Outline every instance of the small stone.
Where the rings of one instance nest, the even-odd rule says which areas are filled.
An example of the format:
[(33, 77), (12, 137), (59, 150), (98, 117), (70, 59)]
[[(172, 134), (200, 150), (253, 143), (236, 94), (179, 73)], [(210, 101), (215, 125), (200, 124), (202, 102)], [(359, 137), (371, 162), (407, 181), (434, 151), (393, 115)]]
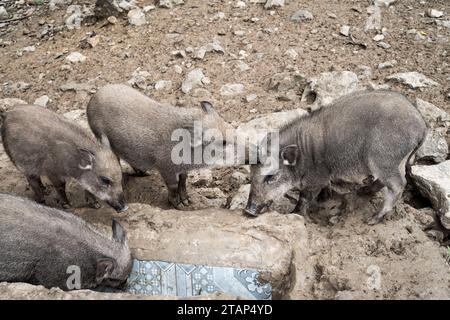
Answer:
[(4, 6), (0, 6), (0, 20), (5, 20), (9, 18), (9, 15), (5, 7)]
[(243, 1), (237, 1), (234, 6), (236, 8), (244, 8), (246, 7), (246, 3)]
[(428, 17), (435, 18), (439, 18), (443, 16), (445, 12), (434, 9), (428, 9), (427, 12), (426, 12)]
[(245, 35), (245, 31), (241, 30), (236, 30), (235, 32), (234, 30), (234, 35), (241, 37)]
[(147, 81), (150, 77), (150, 73), (148, 71), (142, 70), (138, 68), (133, 72), (132, 77), (128, 82), (131, 86), (139, 88), (144, 90), (147, 89), (148, 85), (147, 86)]
[(376, 43), (377, 42), (384, 40), (385, 36), (382, 34), (377, 34), (377, 35), (373, 37), (373, 39)]
[(256, 100), (257, 99), (257, 95), (255, 94), (250, 94), (246, 96), (246, 102), (248, 102), (248, 103)]
[(392, 4), (396, 2), (398, 0), (375, 0), (374, 3), (375, 6), (380, 7), (388, 7)]
[(415, 71), (413, 72), (408, 72), (392, 74), (386, 78), (388, 80), (398, 82), (403, 84), (413, 89), (418, 89), (427, 88), (433, 86), (439, 86), (439, 84), (433, 80), (427, 77), (421, 73)]
[(397, 61), (395, 60), (390, 60), (379, 64), (378, 66), (378, 70), (379, 68), (380, 70), (394, 67), (397, 63)]
[(236, 193), (232, 198), (229, 207), (230, 210), (233, 210), (244, 209), (247, 203), (250, 192), (250, 184), (245, 184), (240, 186), (240, 187)]
[(288, 57), (292, 60), (296, 60), (298, 56), (298, 53), (297, 53), (293, 48), (289, 49), (283, 54)]
[(49, 98), (47, 95), (44, 95), (40, 97), (35, 100), (33, 104), (36, 105), (44, 107), (46, 107), (50, 99)]
[(179, 58), (185, 58), (186, 56), (186, 51), (184, 50), (173, 50), (171, 54), (176, 57)]
[(304, 22), (309, 20), (313, 20), (314, 18), (313, 14), (306, 10), (299, 10), (293, 14), (290, 19), (291, 21), (300, 22)]
[(194, 88), (202, 84), (202, 79), (205, 77), (201, 68), (196, 68), (189, 72), (185, 80), (183, 81), (181, 89), (183, 93), (187, 94), (188, 93)]
[(388, 43), (381, 41), (377, 43), (377, 47), (378, 46), (384, 49), (388, 49), (391, 48), (391, 44), (390, 46)]
[(177, 65), (174, 65), (173, 68), (175, 72), (175, 73), (180, 74), (182, 74), (183, 70), (181, 66)]
[(0, 99), (0, 112), (5, 112), (12, 109), (14, 106), (19, 105), (25, 105), (29, 104), (25, 101), (17, 98), (2, 98), (4, 99)]
[(154, 88), (157, 90), (167, 90), (171, 89), (172, 85), (172, 82), (169, 80), (160, 80), (156, 82)]
[(234, 83), (236, 84), (226, 84), (222, 86), (220, 90), (220, 94), (223, 96), (233, 96), (241, 94), (245, 92), (245, 87), (244, 85), (239, 83)]
[(241, 60), (237, 60), (235, 63), (235, 68), (236, 68), (240, 71), (242, 72), (245, 71), (249, 70), (251, 68), (246, 63)]
[(278, 7), (283, 7), (285, 3), (285, 0), (267, 0), (267, 1), (264, 6), (265, 9), (270, 9)]
[(130, 10), (127, 15), (129, 24), (135, 26), (140, 26), (146, 24), (146, 19), (145, 14), (142, 9), (138, 8), (135, 8), (135, 9)]
[(92, 36), (94, 37), (89, 37), (87, 40), (87, 42), (91, 48), (93, 48), (97, 46), (100, 40), (100, 37), (98, 36)]
[(346, 25), (342, 25), (344, 26), (341, 26), (340, 30), (340, 34), (346, 37), (348, 37), (350, 34), (350, 26)]
[(379, 7), (380, 6), (369, 6), (367, 9), (368, 14), (369, 12), (369, 16), (367, 19), (365, 24), (364, 31), (367, 32), (371, 30), (380, 30), (382, 26), (381, 23), (381, 11)]
[(109, 16), (107, 19), (107, 21), (111, 24), (116, 24), (118, 20), (117, 19), (115, 16)]
[(146, 13), (150, 11), (154, 10), (157, 8), (153, 5), (146, 5), (148, 6), (144, 6), (143, 9), (144, 13)]
[(85, 61), (86, 61), (86, 56), (78, 52), (71, 52), (66, 58), (66, 60), (72, 63), (81, 63)]
[(218, 12), (214, 15), (214, 19), (218, 20), (226, 18), (225, 17), (225, 13), (223, 12)]
[(246, 183), (248, 183), (249, 178), (247, 177), (249, 176), (239, 171), (234, 171), (230, 177), (230, 184), (234, 187), (238, 187)]

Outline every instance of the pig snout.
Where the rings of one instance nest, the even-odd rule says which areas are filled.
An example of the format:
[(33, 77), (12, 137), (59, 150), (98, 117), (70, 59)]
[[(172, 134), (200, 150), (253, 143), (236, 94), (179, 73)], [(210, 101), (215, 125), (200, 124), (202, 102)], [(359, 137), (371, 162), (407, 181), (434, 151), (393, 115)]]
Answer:
[(123, 195), (119, 196), (119, 197), (117, 201), (109, 201), (108, 204), (118, 212), (123, 212), (127, 210), (128, 209), (128, 205), (126, 203)]
[(252, 216), (256, 216), (260, 213), (257, 210), (258, 206), (254, 203), (250, 202), (248, 202), (244, 210), (244, 214), (245, 213)]
[(243, 209), (244, 213), (255, 217), (261, 214), (267, 210), (271, 204), (271, 201), (267, 202), (268, 203), (259, 204), (259, 205), (249, 200), (244, 210)]

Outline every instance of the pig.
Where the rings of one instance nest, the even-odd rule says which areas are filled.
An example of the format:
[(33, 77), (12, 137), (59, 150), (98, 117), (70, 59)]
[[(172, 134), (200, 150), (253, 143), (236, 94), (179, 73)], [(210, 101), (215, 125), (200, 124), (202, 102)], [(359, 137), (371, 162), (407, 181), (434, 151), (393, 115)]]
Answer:
[(363, 192), (373, 193), (382, 189), (384, 193), (384, 201), (380, 210), (366, 222), (372, 225), (381, 222), (386, 214), (391, 212), (405, 187), (407, 167), (413, 160), (414, 154), (423, 142), (427, 131), (427, 126), (418, 110), (406, 97), (399, 93), (385, 90), (357, 92), (340, 98), (330, 105), (293, 120), (279, 130), (279, 152), (269, 155), (268, 159), (278, 162), (278, 169), (274, 170), (274, 166), (269, 167), (269, 161), (251, 167), (251, 184), (249, 198), (244, 213), (254, 216), (266, 211), (276, 198), (295, 188), (300, 190), (300, 197), (294, 211), (306, 214), (309, 204), (313, 202), (321, 191), (336, 187), (360, 186)]
[(68, 212), (43, 206), (28, 199), (8, 194), (0, 194), (0, 282), (25, 282), (36, 285), (42, 285), (47, 288), (58, 287), (64, 290), (79, 289), (91, 289), (101, 287), (123, 288), (132, 269), (132, 259), (125, 231), (115, 219), (112, 223), (112, 240), (103, 235), (82, 219)]
[[(186, 189), (186, 183), (187, 173), (192, 170), (215, 165), (204, 162), (174, 163), (172, 156), (172, 151), (178, 142), (172, 139), (172, 134), (179, 129), (185, 129), (194, 137), (190, 142), (192, 154), (205, 147), (206, 142), (203, 138), (207, 130), (214, 130), (220, 133), (221, 138), (210, 142), (227, 154), (234, 146), (236, 137), (233, 127), (222, 119), (209, 102), (205, 101), (200, 103), (201, 108), (185, 108), (162, 104), (128, 86), (120, 84), (111, 84), (101, 88), (93, 96), (88, 104), (87, 111), (88, 122), (93, 132), (98, 138), (106, 136), (110, 143), (113, 151), (116, 155), (130, 164), (137, 173), (147, 171), (153, 168), (157, 169), (161, 175), (168, 189), (168, 201), (174, 207), (180, 209), (189, 205), (191, 201)], [(245, 162), (245, 153), (243, 158), (232, 160), (237, 162), (241, 160)], [(195, 125), (201, 122), (201, 128)]]
[(100, 142), (90, 133), (62, 116), (40, 106), (26, 105), (21, 105), (3, 114), (3, 124), (1, 128), (1, 133), (5, 151), (16, 166), (26, 177), (34, 193), (35, 199), (38, 203), (45, 203), (44, 188), (41, 177), (46, 176), (55, 188), (60, 198), (62, 207), (66, 209), (71, 207), (65, 191), (66, 181), (71, 178), (77, 180), (84, 188), (87, 202), (96, 209), (100, 206), (95, 196), (105, 201), (117, 211), (123, 211), (127, 209), (123, 193), (121, 168), (117, 158), (110, 149), (108, 140), (104, 137)]

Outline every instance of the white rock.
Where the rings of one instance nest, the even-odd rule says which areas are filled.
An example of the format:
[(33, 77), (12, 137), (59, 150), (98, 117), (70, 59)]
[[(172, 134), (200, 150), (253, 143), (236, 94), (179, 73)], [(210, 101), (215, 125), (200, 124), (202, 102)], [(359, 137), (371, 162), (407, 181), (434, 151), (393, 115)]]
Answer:
[(244, 209), (247, 203), (250, 192), (250, 184), (246, 184), (241, 186), (233, 197), (232, 198), (229, 207), (230, 210), (235, 210)]
[(388, 7), (392, 4), (396, 2), (398, 0), (375, 0), (374, 3), (375, 6), (380, 7)]
[(411, 176), (414, 182), (422, 194), (431, 201), (433, 208), (437, 211), (443, 225), (448, 229), (450, 229), (450, 161), (448, 160), (436, 165), (417, 165), (411, 167)]
[(247, 102), (251, 102), (257, 99), (258, 96), (255, 94), (250, 94), (246, 96), (246, 100)]
[(44, 95), (40, 97), (35, 100), (33, 104), (36, 105), (44, 107), (46, 107), (48, 103), (50, 100), (48, 96), (46, 95)]
[(270, 9), (278, 7), (280, 7), (284, 6), (285, 2), (285, 0), (267, 0), (264, 6), (265, 9)]
[(186, 79), (183, 81), (181, 89), (183, 93), (187, 94), (188, 93), (194, 88), (202, 84), (202, 79), (205, 77), (201, 68), (196, 68), (191, 71), (187, 74)]
[(427, 77), (421, 73), (415, 71), (411, 72), (397, 73), (389, 76), (385, 79), (392, 81), (401, 83), (413, 89), (418, 89), (426, 88), (434, 86), (439, 86), (439, 84), (433, 80)]
[(214, 19), (218, 20), (226, 18), (225, 17), (225, 13), (223, 12), (218, 12), (214, 15)]
[(9, 18), (9, 15), (5, 7), (4, 6), (0, 6), (0, 20), (5, 20)]
[(235, 67), (240, 71), (246, 71), (250, 69), (250, 68), (246, 63), (241, 60), (237, 60), (235, 63)]
[(145, 14), (142, 9), (138, 8), (136, 8), (131, 10), (130, 10), (127, 15), (129, 24), (135, 26), (140, 26), (146, 24), (146, 19)]
[(235, 84), (226, 84), (222, 86), (220, 90), (220, 94), (223, 96), (233, 96), (241, 94), (245, 92), (245, 87), (243, 84), (237, 83), (233, 83)]
[(416, 99), (416, 104), (417, 108), (421, 113), (429, 128), (427, 135), (423, 144), (417, 152), (415, 157), (418, 159), (430, 159), (437, 163), (441, 162), (446, 160), (449, 150), (446, 138), (446, 134), (450, 126), (450, 115), (444, 111), (430, 103), (420, 99)]
[(150, 74), (148, 71), (142, 70), (138, 68), (133, 72), (132, 77), (128, 82), (132, 87), (136, 87), (144, 90), (148, 87), (147, 83), (149, 78), (150, 78)]
[(369, 16), (366, 21), (364, 29), (365, 32), (372, 30), (379, 30), (382, 28), (381, 21), (381, 11), (379, 7), (380, 6), (370, 6), (366, 9), (369, 14)]
[(213, 42), (199, 48), (196, 52), (194, 56), (194, 58), (202, 60), (205, 56), (206, 53), (210, 52), (223, 53), (221, 54), (225, 53), (225, 52), (221, 45), (219, 41), (215, 40)]
[(358, 86), (358, 78), (355, 73), (348, 71), (335, 71), (333, 72), (329, 72), (323, 73), (318, 76), (307, 79), (308, 84), (303, 92), (302, 101), (307, 101), (307, 96), (313, 92), (315, 93), (316, 99), (313, 106), (311, 107), (313, 110), (322, 106), (330, 104), (335, 99), (348, 94), (357, 90)]
[(67, 9), (65, 14), (69, 16), (65, 19), (65, 24), (68, 29), (71, 30), (76, 29), (80, 29), (82, 20), (83, 20), (84, 16), (80, 5), (70, 5)]
[(342, 25), (340, 29), (340, 34), (347, 37), (350, 35), (350, 26), (346, 25)]
[(246, 3), (243, 1), (237, 1), (234, 5), (235, 8), (244, 8), (246, 7)]
[(175, 73), (180, 74), (182, 74), (183, 70), (181, 66), (177, 65), (174, 65), (173, 68), (175, 72)]
[(298, 10), (291, 16), (290, 20), (298, 22), (302, 22), (310, 20), (313, 20), (314, 18), (313, 14), (306, 10)]
[(71, 52), (66, 58), (66, 60), (72, 63), (78, 63), (86, 61), (86, 56), (78, 52)]
[(260, 142), (264, 137), (258, 134), (258, 130), (269, 130), (273, 129), (275, 130), (281, 128), (282, 126), (296, 118), (304, 116), (308, 114), (307, 110), (299, 109), (293, 109), (293, 110), (271, 113), (262, 115), (246, 123), (240, 124), (237, 129), (237, 133), (244, 137), (249, 137), (249, 141), (255, 141)]
[(0, 99), (0, 112), (4, 112), (12, 109), (14, 106), (19, 105), (25, 105), (29, 104), (25, 101), (17, 98), (2, 98), (4, 99)]
[(172, 82), (169, 80), (160, 80), (155, 83), (155, 89), (158, 90), (167, 90), (171, 89), (172, 85)]
[(363, 79), (369, 79), (372, 77), (373, 73), (372, 68), (368, 66), (363, 65), (359, 65), (357, 68), (358, 74), (358, 79), (362, 80)]
[(157, 8), (153, 5), (146, 5), (148, 6), (144, 6), (143, 9), (144, 13), (146, 13), (150, 11), (154, 10)]
[(373, 37), (373, 39), (376, 43), (377, 42), (384, 40), (385, 36), (382, 34), (377, 34), (377, 35)]
[(295, 49), (291, 48), (292, 49), (289, 49), (283, 54), (288, 57), (292, 60), (296, 60), (298, 56), (298, 54)]
[(391, 48), (391, 45), (385, 42), (381, 41), (380, 40), (377, 44), (377, 46), (383, 48), (383, 49), (387, 49)]
[(427, 15), (432, 18), (439, 18), (443, 16), (445, 12), (434, 9), (430, 9), (428, 10), (427, 11)]
[(395, 60), (390, 60), (379, 64), (378, 67), (378, 69), (382, 70), (383, 69), (390, 68), (394, 67), (397, 63), (397, 61)]
[(234, 35), (241, 37), (245, 35), (245, 31), (241, 30), (236, 30), (235, 32), (234, 30)]

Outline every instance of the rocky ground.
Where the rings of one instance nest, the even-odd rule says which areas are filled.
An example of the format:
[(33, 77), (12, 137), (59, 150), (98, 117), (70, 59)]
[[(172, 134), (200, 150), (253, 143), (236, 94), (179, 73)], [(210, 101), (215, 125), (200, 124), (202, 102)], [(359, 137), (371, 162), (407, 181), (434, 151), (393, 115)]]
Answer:
[[(370, 227), (362, 220), (374, 211), (380, 201), (350, 196), (349, 206), (342, 211), (340, 198), (325, 201), (313, 221), (295, 220), (298, 232), (285, 227), (290, 238), (276, 236), (286, 247), (284, 263), (272, 269), (278, 270), (279, 298), (369, 299), (450, 298), (448, 254), (445, 244), (449, 233), (445, 229), (423, 231), (432, 224), (434, 213), (445, 226), (449, 209), (450, 179), (447, 168), (448, 160), (447, 133), (450, 123), (450, 83), (450, 3), (446, 0), (424, 1), (406, 0), (248, 1), (205, 1), (195, 0), (155, 2), (151, 0), (135, 1), (132, 7), (125, 1), (120, 2), (122, 14), (109, 18), (115, 9), (96, 21), (92, 1), (71, 0), (27, 1), (2, 0), (0, 8), (0, 110), (12, 108), (19, 100), (42, 105), (85, 125), (84, 109), (92, 93), (106, 83), (128, 83), (155, 99), (179, 106), (197, 107), (200, 100), (210, 100), (226, 120), (238, 126), (277, 126), (286, 119), (327, 104), (340, 95), (364, 88), (389, 88), (402, 92), (415, 101), (432, 130), (419, 156), (422, 166), (416, 166), (403, 198), (393, 215), (382, 224)], [(194, 171), (189, 178), (189, 190), (195, 203), (189, 210), (209, 208), (232, 208), (214, 228), (228, 230), (234, 225), (243, 236), (249, 232), (239, 211), (248, 194), (248, 167)], [(163, 222), (152, 224), (150, 218), (162, 219), (167, 209), (167, 192), (157, 172), (150, 172), (147, 178), (130, 177), (126, 182), (127, 201), (135, 204), (140, 209), (118, 217), (126, 221), (131, 220), (131, 230), (151, 225), (156, 239), (160, 239), (167, 227)], [(32, 196), (23, 178), (0, 149), (0, 191)], [(284, 219), (270, 214), (250, 223), (262, 234), (259, 238), (262, 243), (281, 232)], [(96, 213), (79, 208), (75, 211), (101, 228), (113, 213), (105, 207)], [(184, 259), (200, 259), (199, 263), (224, 263), (219, 257), (202, 252)], [(75, 208), (84, 206), (79, 187), (72, 185), (69, 194)], [(198, 220), (199, 230), (211, 224), (197, 211), (185, 213), (187, 219)], [(288, 212), (293, 205), (286, 199), (274, 207), (280, 212)], [(235, 262), (245, 266), (245, 252)], [(137, 212), (144, 222), (137, 222), (131, 215)], [(53, 193), (48, 203), (58, 206)], [(163, 252), (161, 258), (171, 259), (170, 254)]]

